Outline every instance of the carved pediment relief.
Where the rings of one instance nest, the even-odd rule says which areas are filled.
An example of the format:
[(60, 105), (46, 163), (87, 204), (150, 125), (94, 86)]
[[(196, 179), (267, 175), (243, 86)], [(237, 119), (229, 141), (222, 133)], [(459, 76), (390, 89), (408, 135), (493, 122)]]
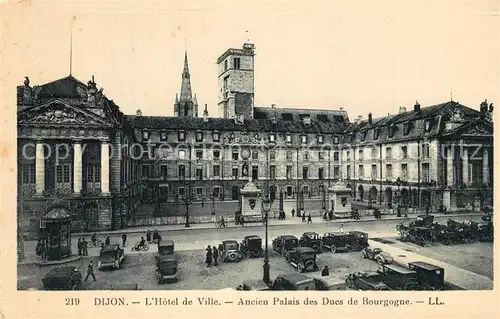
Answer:
[(39, 108), (28, 110), (18, 115), (18, 124), (65, 124), (88, 125), (110, 125), (107, 122), (85, 111), (73, 107), (60, 102), (55, 102)]
[(468, 128), (464, 129), (465, 130), (461, 133), (464, 135), (482, 136), (483, 135), (492, 135), (492, 129), (483, 124), (477, 123), (479, 124), (469, 126)]

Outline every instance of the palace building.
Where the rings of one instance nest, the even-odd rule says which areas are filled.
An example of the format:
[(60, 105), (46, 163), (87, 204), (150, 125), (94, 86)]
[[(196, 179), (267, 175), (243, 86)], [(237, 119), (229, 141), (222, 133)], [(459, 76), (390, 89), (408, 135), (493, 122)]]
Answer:
[(240, 190), (249, 179), (272, 196), (295, 200), (299, 209), (308, 198), (323, 198), (323, 206), (329, 186), (340, 179), (350, 188), (355, 199), (361, 203), (367, 202), (390, 206), (397, 202), (416, 207), (445, 208), (449, 210), (477, 209), (492, 201), (493, 173), (493, 141), (492, 104), (481, 103), (479, 111), (452, 101), (422, 108), (417, 102), (411, 110), (401, 108), (397, 114), (382, 117), (350, 120), (345, 110), (260, 107), (254, 106), (254, 45), (246, 42), (241, 49), (229, 49), (217, 59), (219, 91), (218, 106), (223, 117), (210, 117), (205, 103), (203, 114), (199, 115), (197, 98), (192, 92), (187, 52), (184, 61), (180, 94), (175, 97), (173, 116), (146, 116), (139, 109), (135, 115), (124, 115), (114, 102), (103, 94), (93, 79), (84, 83), (71, 76), (33, 87), (28, 78), (17, 88), (18, 116), (18, 211), (20, 229), (25, 235), (36, 236), (42, 227), (41, 218), (53, 205), (63, 205), (73, 216), (73, 229), (89, 231), (126, 228), (136, 216), (171, 216), (173, 206), (211, 201), (238, 203)]

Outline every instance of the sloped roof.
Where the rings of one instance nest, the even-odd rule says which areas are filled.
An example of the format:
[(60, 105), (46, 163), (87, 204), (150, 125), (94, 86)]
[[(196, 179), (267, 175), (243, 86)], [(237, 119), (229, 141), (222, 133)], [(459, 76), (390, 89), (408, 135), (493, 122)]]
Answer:
[(52, 208), (43, 218), (44, 219), (54, 220), (63, 219), (68, 219), (72, 218), (72, 215), (68, 212), (66, 208), (62, 207), (54, 207), (56, 208)]
[(70, 74), (69, 76), (47, 83), (40, 86), (40, 90), (38, 96), (41, 98), (50, 98), (54, 97), (65, 98), (79, 98), (78, 89), (79, 87), (86, 90), (87, 86), (83, 83), (72, 76)]
[(309, 116), (311, 119), (311, 121), (330, 122), (348, 122), (348, 115), (346, 111), (342, 110), (317, 109), (293, 108), (260, 107), (259, 107), (254, 107), (254, 119), (270, 119), (274, 117), (278, 120), (285, 120), (288, 118), (292, 121), (302, 121), (305, 116)]

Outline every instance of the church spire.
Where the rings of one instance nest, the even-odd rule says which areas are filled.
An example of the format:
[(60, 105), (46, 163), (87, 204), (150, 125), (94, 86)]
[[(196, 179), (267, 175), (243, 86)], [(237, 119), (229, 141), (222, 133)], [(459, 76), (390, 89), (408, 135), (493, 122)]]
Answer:
[(190, 75), (189, 71), (188, 62), (187, 49), (185, 52), (184, 65), (184, 67), (182, 75), (182, 79), (180, 95), (180, 102), (187, 102), (192, 100), (192, 93), (190, 79)]

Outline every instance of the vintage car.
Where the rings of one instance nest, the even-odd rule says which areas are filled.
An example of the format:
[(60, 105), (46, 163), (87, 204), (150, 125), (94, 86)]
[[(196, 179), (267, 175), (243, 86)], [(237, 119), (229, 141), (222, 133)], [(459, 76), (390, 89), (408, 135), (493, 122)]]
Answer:
[(243, 256), (242, 252), (240, 251), (240, 247), (239, 243), (235, 240), (226, 240), (222, 242), (222, 251), (220, 251), (220, 255), (222, 260), (225, 262), (237, 262), (241, 260)]
[(283, 256), (285, 256), (286, 252), (290, 250), (298, 247), (298, 238), (292, 235), (283, 235), (273, 239), (272, 244), (273, 249), (278, 252)]
[(344, 277), (332, 276), (314, 276), (315, 284), (315, 290), (323, 291), (328, 290), (346, 290), (346, 285)]
[(434, 228), (425, 227), (419, 226), (415, 226), (409, 227), (402, 225), (398, 225), (397, 229), (400, 233), (400, 240), (404, 242), (411, 242), (419, 245), (423, 247), (427, 244), (436, 242), (439, 240), (436, 236)]
[(393, 290), (419, 290), (419, 283), (417, 273), (416, 271), (396, 264), (383, 264), (382, 269), (376, 270), (381, 276), (382, 281)]
[(356, 290), (360, 290), (367, 291), (365, 290), (374, 291), (378, 291), (391, 290), (388, 285), (383, 282), (382, 277), (379, 273), (372, 272), (364, 273), (359, 272), (357, 273), (352, 273), (347, 276), (345, 280), (346, 285), (348, 289)]
[(299, 246), (302, 247), (309, 247), (316, 251), (316, 253), (321, 253), (322, 248), (321, 247), (322, 241), (321, 243), (321, 238), (319, 234), (315, 232), (307, 232), (303, 233), (299, 240)]
[(288, 274), (284, 274), (277, 277), (272, 284), (272, 290), (292, 291), (297, 290), (315, 290), (316, 284), (314, 278), (310, 276), (300, 273), (290, 273)]
[(415, 221), (410, 222), (409, 227), (429, 227), (433, 224), (434, 220), (434, 216), (432, 215), (418, 215)]
[(285, 259), (287, 262), (296, 267), (299, 272), (316, 271), (320, 268), (319, 267), (316, 261), (316, 252), (314, 249), (307, 247), (298, 247), (293, 249), (286, 252)]
[(349, 240), (348, 247), (349, 251), (360, 251), (365, 248), (369, 246), (368, 241), (368, 235), (366, 232), (356, 231), (351, 231), (347, 233), (349, 234)]
[(100, 254), (97, 266), (98, 269), (101, 270), (105, 268), (110, 268), (119, 269), (121, 264), (125, 258), (124, 251), (119, 244), (112, 244), (103, 247), (100, 251)]
[(271, 287), (265, 283), (262, 279), (257, 279), (259, 280), (247, 280), (245, 281), (236, 288), (236, 290), (243, 291), (266, 291), (271, 290)]
[(262, 244), (262, 238), (256, 235), (252, 235), (248, 236), (245, 236), (240, 246), (241, 250), (241, 252), (249, 258), (256, 258), (261, 257), (263, 253)]
[(158, 255), (164, 255), (173, 254), (174, 252), (174, 242), (171, 240), (161, 240), (161, 241), (158, 245)]
[(443, 268), (424, 262), (419, 261), (408, 263), (408, 268), (416, 272), (417, 274), (419, 284), (421, 289), (426, 290), (441, 290), (444, 285), (444, 270)]
[(174, 283), (178, 281), (177, 275), (178, 267), (178, 262), (173, 256), (169, 255), (160, 255), (156, 263), (157, 268), (156, 271), (156, 276), (159, 284), (168, 283)]
[(351, 239), (349, 234), (347, 233), (339, 233), (329, 232), (324, 234), (322, 238), (322, 246), (327, 248), (331, 250), (332, 253), (348, 251), (349, 250), (349, 246)]
[(394, 261), (393, 257), (388, 253), (381, 250), (383, 249), (379, 248), (375, 248), (365, 247), (361, 252), (362, 257), (374, 260), (380, 265), (393, 263)]
[(42, 282), (45, 290), (73, 290), (78, 289), (82, 282), (82, 276), (80, 271), (76, 267), (72, 266), (68, 266), (64, 267), (55, 268), (51, 270), (43, 277)]

